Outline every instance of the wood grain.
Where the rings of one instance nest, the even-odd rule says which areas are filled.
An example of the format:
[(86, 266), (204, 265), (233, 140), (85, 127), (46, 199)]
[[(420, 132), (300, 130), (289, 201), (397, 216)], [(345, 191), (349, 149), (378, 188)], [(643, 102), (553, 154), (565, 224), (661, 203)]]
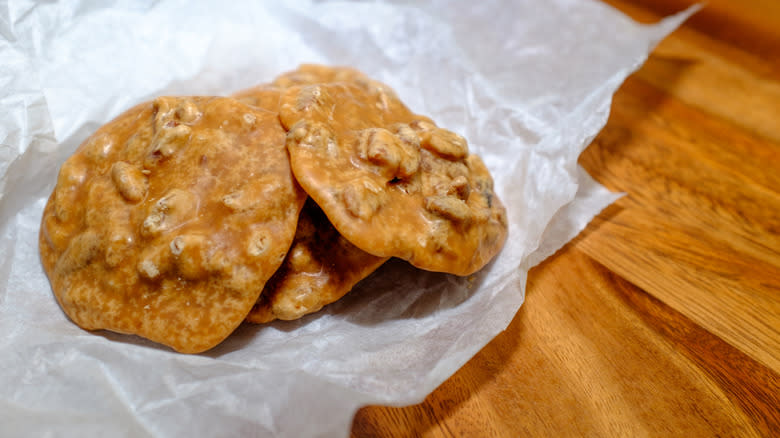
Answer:
[[(709, 0), (701, 11), (657, 47), (643, 68), (627, 80), (615, 96), (608, 124), (581, 157), (580, 162), (602, 185), (627, 194), (596, 218), (576, 240), (530, 272), (526, 302), (509, 327), (420, 405), (402, 408), (368, 407), (357, 412), (352, 436), (501, 437), (532, 436), (780, 436), (780, 3), (775, 0)], [(688, 0), (610, 0), (606, 2), (642, 22), (651, 22), (693, 4)]]

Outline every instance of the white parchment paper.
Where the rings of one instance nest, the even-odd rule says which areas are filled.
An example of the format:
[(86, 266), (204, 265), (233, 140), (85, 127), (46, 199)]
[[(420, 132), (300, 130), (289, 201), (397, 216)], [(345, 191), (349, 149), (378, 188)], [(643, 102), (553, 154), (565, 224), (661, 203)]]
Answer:
[[(653, 26), (640, 26), (601, 3), (584, 0), (447, 1), (419, 4), (409, 2), (366, 4), (353, 2), (155, 1), (119, 2), (73, 1), (54, 4), (10, 0), (0, 4), (0, 326), (0, 436), (27, 436), (347, 436), (355, 409), (366, 404), (406, 405), (420, 401), (507, 326), (523, 302), (527, 270), (573, 238), (602, 208), (617, 199), (578, 168), (575, 160), (606, 122), (612, 94), (626, 77), (642, 63), (653, 46), (688, 15), (678, 15)], [(42, 208), (55, 182), (58, 167), (92, 131), (135, 103), (163, 94), (225, 94), (266, 81), (304, 62), (351, 65), (391, 85), (412, 109), (465, 136), (491, 169), (511, 222), (508, 243), (496, 261), (471, 278), (421, 272), (394, 260), (340, 301), (302, 320), (261, 326), (245, 325), (214, 350), (198, 356), (180, 355), (139, 338), (104, 332), (89, 333), (70, 323), (58, 307), (38, 259), (37, 236)]]

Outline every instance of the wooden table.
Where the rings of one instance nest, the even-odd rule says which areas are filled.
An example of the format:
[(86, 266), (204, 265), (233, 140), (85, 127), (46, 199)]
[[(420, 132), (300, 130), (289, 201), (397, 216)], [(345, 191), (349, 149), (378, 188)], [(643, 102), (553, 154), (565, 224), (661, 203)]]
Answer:
[[(602, 185), (628, 194), (597, 217), (577, 239), (529, 273), (527, 300), (510, 326), (421, 404), (405, 408), (368, 407), (357, 412), (352, 436), (427, 436), (432, 437), (539, 436), (780, 436), (780, 57), (780, 0), (709, 0), (704, 9), (658, 46), (643, 68), (628, 79), (616, 95), (608, 124), (579, 161)], [(690, 0), (609, 0), (611, 4), (640, 21), (650, 22), (692, 4)]]

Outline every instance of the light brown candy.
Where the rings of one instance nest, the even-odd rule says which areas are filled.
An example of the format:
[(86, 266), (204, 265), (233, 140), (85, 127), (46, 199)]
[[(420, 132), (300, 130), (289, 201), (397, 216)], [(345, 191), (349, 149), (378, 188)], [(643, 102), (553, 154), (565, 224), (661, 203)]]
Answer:
[(336, 231), (316, 204), (310, 200), (304, 206), (299, 219), (294, 242), (282, 265), (267, 284), (257, 303), (247, 317), (248, 321), (256, 323), (270, 322), (275, 319), (292, 320), (317, 311), (344, 296), (361, 280), (377, 269), (388, 258), (372, 256), (357, 248), (345, 239)]
[(422, 269), (467, 275), (483, 267), (501, 248), (506, 238), (507, 226), (505, 209), (493, 191), (492, 178), (479, 157), (468, 153), (467, 143), (461, 136), (438, 127), (429, 119), (410, 112), (388, 87), (373, 81), (358, 84), (343, 82), (292, 86), (281, 94), (280, 118), (288, 131), (287, 142), (293, 171), (299, 183), (322, 209), (339, 233), (360, 249), (379, 257), (399, 257)]
[(276, 114), (246, 105), (233, 99), (200, 97), (163, 97), (131, 109), (98, 130), (63, 164), (58, 182), (44, 211), (39, 243), (43, 264), (62, 309), (78, 325), (88, 330), (101, 329), (139, 335), (186, 353), (198, 353), (217, 345), (241, 323), (256, 302), (263, 287), (282, 262), (291, 243), (305, 195), (293, 178), (285, 146), (285, 134)]

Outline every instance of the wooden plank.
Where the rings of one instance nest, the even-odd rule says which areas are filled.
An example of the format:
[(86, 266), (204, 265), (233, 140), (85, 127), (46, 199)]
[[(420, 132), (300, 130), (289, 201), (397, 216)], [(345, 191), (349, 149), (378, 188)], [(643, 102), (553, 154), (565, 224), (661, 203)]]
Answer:
[(407, 408), (366, 408), (357, 413), (352, 436), (599, 436), (761, 436), (780, 426), (777, 414), (778, 375), (622, 279), (577, 250), (568, 248), (532, 271), (527, 302), (509, 328), (420, 405)]
[[(754, 186), (758, 190), (768, 190), (767, 196), (775, 196), (780, 185), (780, 166), (780, 144), (754, 134), (738, 125), (722, 119), (714, 118), (708, 113), (683, 103), (667, 92), (650, 84), (637, 75), (629, 78), (614, 97), (610, 121), (599, 141), (603, 143), (613, 142), (612, 148), (624, 148), (647, 149), (644, 145), (629, 137), (647, 137), (645, 142), (653, 141), (652, 147), (665, 148), (664, 154), (675, 153), (696, 160), (692, 162), (662, 164), (657, 171), (663, 172), (667, 169), (677, 170), (691, 166), (707, 165), (711, 171), (728, 175), (731, 184)], [(593, 172), (609, 171), (609, 169), (593, 168)], [(625, 126), (630, 123), (630, 130)]]
[[(763, 172), (760, 164), (747, 159), (741, 162), (725, 151), (728, 145), (714, 141), (704, 148), (701, 140), (717, 121), (698, 126), (697, 111), (675, 103), (651, 106), (657, 98), (651, 88), (633, 79), (616, 98), (608, 126), (581, 157), (581, 163), (601, 182), (613, 189), (629, 193), (617, 204), (627, 207), (626, 211), (610, 218), (581, 248), (610, 268), (776, 370), (780, 370), (780, 236), (780, 195), (771, 189), (778, 174)], [(732, 125), (725, 139), (743, 136), (744, 148), (772, 149)], [(650, 102), (640, 111), (636, 110), (639, 102)]]
[(610, 217), (608, 221), (597, 220), (598, 230), (580, 243), (579, 248), (603, 263), (615, 273), (644, 288), (652, 295), (764, 364), (774, 370), (780, 370), (780, 308), (777, 266), (761, 260), (739, 257), (727, 243), (717, 241), (696, 227), (685, 227), (654, 215), (626, 209)]
[(637, 20), (644, 22), (652, 22), (661, 17), (678, 12), (695, 4), (702, 6), (702, 10), (687, 21), (686, 28), (740, 49), (770, 64), (776, 73), (780, 73), (780, 30), (777, 25), (780, 18), (780, 2), (773, 0), (755, 0), (745, 1), (723, 0), (709, 0), (705, 2), (694, 0), (604, 0), (604, 2), (613, 6)]
[[(780, 132), (776, 129), (780, 118), (780, 25), (762, 30), (762, 35), (778, 42), (772, 54), (752, 51), (738, 41), (718, 39), (715, 32), (721, 28), (698, 27), (688, 24), (660, 43), (637, 76), (672, 95), (679, 100), (774, 141), (780, 143)], [(635, 18), (645, 21), (656, 21), (662, 16), (643, 7), (645, 3), (610, 0), (611, 5), (627, 11)], [(722, 2), (710, 2), (689, 20), (694, 24), (701, 15), (726, 14), (731, 10)], [(748, 9), (752, 17), (775, 12), (770, 8), (762, 9), (753, 2), (729, 2), (733, 9)], [(682, 9), (689, 1), (675, 1), (679, 7), (666, 7), (657, 9), (665, 12)], [(739, 31), (749, 35), (753, 30), (747, 21)], [(740, 25), (740, 21), (735, 19), (728, 27), (732, 29)], [(771, 19), (780, 20), (779, 15), (768, 15)], [(721, 22), (731, 18), (719, 18)]]
[[(631, 196), (621, 200), (620, 205), (649, 209), (666, 217), (677, 217), (685, 224), (701, 227), (736, 246), (753, 257), (777, 262), (780, 255), (780, 195), (776, 188), (780, 187), (780, 163), (780, 147), (744, 133), (735, 127), (702, 117), (694, 110), (659, 96), (658, 91), (635, 79), (630, 79), (616, 97), (609, 123), (581, 157), (580, 162), (594, 177), (612, 190), (628, 192)], [(639, 107), (637, 102), (646, 102), (646, 107)]]
[(780, 116), (780, 72), (775, 76), (762, 76), (745, 69), (737, 62), (721, 57), (719, 53), (699, 50), (695, 43), (681, 38), (670, 38), (659, 45), (654, 54), (636, 75), (682, 101), (730, 122), (758, 135), (780, 142), (780, 134), (777, 130), (777, 121)]

